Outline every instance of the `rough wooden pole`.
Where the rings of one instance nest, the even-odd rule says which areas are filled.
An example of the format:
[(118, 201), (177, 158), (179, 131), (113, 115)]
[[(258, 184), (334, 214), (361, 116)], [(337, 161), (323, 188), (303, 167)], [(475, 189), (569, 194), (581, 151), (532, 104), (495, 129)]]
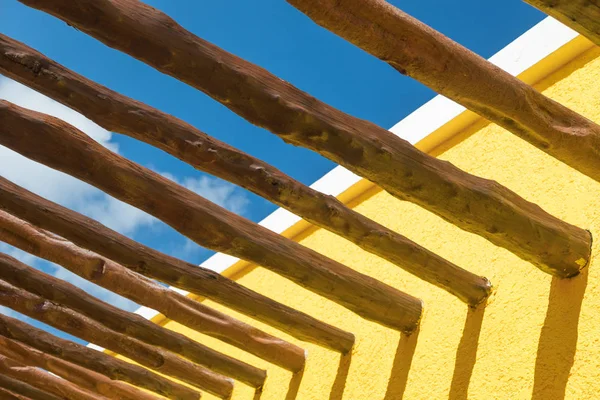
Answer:
[(234, 382), (230, 379), (157, 348), (145, 344), (137, 340), (111, 330), (93, 320), (65, 307), (47, 300), (42, 297), (11, 285), (4, 281), (0, 280), (0, 304), (82, 339), (101, 346), (124, 356), (145, 367), (150, 368), (162, 374), (173, 377), (196, 387), (210, 392), (222, 398), (227, 398), (231, 395)]
[(596, 0), (524, 0), (526, 2), (558, 20), (592, 41), (600, 47), (600, 3)]
[(136, 365), (128, 363), (104, 353), (92, 349), (74, 342), (59, 338), (48, 333), (16, 319), (0, 314), (0, 336), (20, 342), (45, 353), (104, 375), (113, 380), (120, 380), (151, 391), (173, 400), (200, 400), (200, 393), (185, 386), (181, 385)]
[(113, 351), (160, 373), (177, 379), (226, 399), (230, 398), (234, 384), (232, 380), (174, 355), (143, 343), (137, 340), (111, 330), (93, 320), (67, 308), (49, 301), (41, 297), (11, 285), (0, 279), (0, 304), (75, 336)]
[(346, 207), (334, 197), (326, 195), (303, 184), (264, 162), (213, 138), (181, 120), (101, 86), (66, 68), (20, 42), (0, 34), (0, 73), (18, 81), (81, 113), (108, 130), (125, 134), (159, 148), (199, 169), (241, 186), (288, 210), (314, 224), (337, 234), (415, 275), (455, 295), (473, 307), (481, 302), (491, 293), (491, 286), (488, 280), (462, 269), (401, 235)]
[(1, 387), (11, 392), (22, 396), (27, 399), (36, 400), (62, 400), (54, 395), (43, 391), (36, 388), (21, 381), (2, 374), (0, 374), (0, 387)]
[(194, 265), (159, 252), (114, 231), (91, 219), (34, 194), (20, 187), (0, 176), (0, 209), (65, 238), (84, 248), (91, 250), (117, 262), (131, 270), (171, 285), (211, 299), (242, 313), (271, 325), (300, 339), (346, 353), (351, 350), (354, 342), (354, 335), (320, 321), (308, 315), (251, 290), (211, 270)]
[(0, 143), (28, 158), (76, 177), (127, 203), (139, 208), (160, 219), (200, 245), (256, 263), (295, 282), (300, 285), (341, 305), (367, 319), (407, 333), (413, 332), (419, 324), (423, 305), (420, 300), (393, 288), (373, 278), (356, 271), (222, 208), (191, 191), (152, 171), (134, 163), (107, 149), (74, 127), (56, 118), (19, 107), (5, 101), (0, 101)]
[[(416, 203), (467, 231), (477, 234), (533, 263), (546, 272), (559, 277), (575, 276), (589, 261), (591, 239), (588, 232), (558, 220), (497, 183), (468, 174), (449, 163), (424, 154), (402, 139), (371, 123), (350, 116), (323, 103), (264, 70), (233, 55), (195, 36), (162, 12), (135, 0), (25, 0), (19, 0), (24, 4), (53, 14), (80, 30), (206, 93), (249, 121), (273, 132), (287, 142), (312, 149), (379, 185), (398, 198)], [(571, 155), (563, 154), (563, 158), (573, 160), (576, 166), (587, 165), (586, 173), (598, 177), (600, 169), (585, 162), (596, 158), (595, 125), (549, 100), (542, 103), (531, 102), (521, 97), (516, 102), (503, 97), (508, 111), (505, 118), (517, 108), (534, 110), (546, 120), (555, 121), (555, 125), (545, 125), (541, 131), (563, 137), (566, 143), (574, 143), (575, 150)], [(456, 84), (463, 93), (476, 75), (462, 68), (458, 77), (443, 80), (445, 84)], [(479, 82), (476, 89), (486, 99), (504, 87), (500, 84), (492, 87), (488, 81)], [(432, 45), (427, 41), (418, 41), (424, 46), (409, 49), (420, 54)], [(435, 60), (445, 65), (446, 58), (437, 55), (443, 48), (434, 47)], [(365, 13), (370, 9), (372, 2), (358, 2)], [(553, 147), (538, 135), (537, 144), (543, 147)], [(448, 77), (448, 71), (437, 71), (434, 75), (443, 78)], [(404, 53), (401, 47), (396, 53), (390, 52), (389, 57)], [(500, 77), (504, 76), (500, 69), (491, 69)], [(577, 135), (560, 135), (561, 132), (577, 132)], [(326, 1), (317, 4), (325, 9)], [(528, 96), (538, 96), (533, 92), (527, 91)], [(407, 70), (410, 64), (398, 68)], [(372, 25), (376, 32), (380, 25)]]
[(0, 252), (0, 279), (28, 292), (35, 294), (48, 301), (57, 303), (98, 322), (110, 330), (135, 339), (153, 346), (157, 346), (169, 351), (180, 355), (195, 363), (203, 366), (213, 371), (233, 378), (255, 387), (262, 387), (266, 378), (266, 371), (257, 368), (198, 343), (181, 334), (162, 327), (136, 314), (122, 310), (98, 299), (69, 283), (28, 266), (9, 256)]
[(78, 247), (69, 241), (38, 228), (3, 211), (0, 211), (0, 240), (37, 256), (59, 264), (85, 279), (125, 297), (137, 303), (156, 310), (171, 319), (200, 332), (217, 338), (294, 372), (301, 370), (305, 363), (305, 351), (299, 347), (262, 331), (164, 287), (110, 260), (92, 252)]
[[(23, 396), (5, 389), (0, 386), (0, 400), (36, 400), (29, 397)], [(59, 399), (57, 398), (55, 397), (55, 399)]]
[(13, 340), (0, 336), (0, 353), (6, 357), (21, 363), (41, 368), (71, 382), (80, 387), (91, 392), (97, 393), (109, 399), (118, 400), (158, 400), (158, 398), (127, 384), (109, 379), (103, 375), (67, 362), (52, 356)]
[(74, 385), (70, 382), (61, 378), (56, 377), (36, 367), (19, 362), (0, 355), (0, 374), (19, 380), (35, 387), (64, 399), (75, 400), (96, 400), (107, 399), (103, 396), (95, 395)]
[[(434, 90), (510, 131), (540, 149), (600, 182), (600, 126), (566, 107), (550, 99), (502, 69), (391, 5), (384, 0), (286, 0), (320, 25), (348, 40), (364, 50), (386, 62), (403, 74), (410, 76)], [(581, 1), (553, 1), (536, 1), (534, 2), (556, 5), (563, 11), (567, 9), (578, 14), (589, 13), (580, 22), (592, 21), (596, 28), (596, 34), (600, 33), (600, 6), (597, 2), (585, 1), (589, 6), (584, 8)]]
[[(510, 131), (535, 146), (594, 179), (600, 181), (600, 126), (562, 105), (550, 99), (512, 75), (383, 0), (286, 0), (307, 15), (318, 24), (348, 40), (364, 50), (386, 62), (403, 74), (410, 76), (434, 90)], [(596, 34), (600, 33), (600, 6), (597, 2), (585, 1), (589, 6), (584, 8), (581, 1), (553, 1), (533, 1), (557, 6), (563, 11), (567, 9), (577, 14), (589, 13), (582, 21), (592, 21), (596, 28)]]

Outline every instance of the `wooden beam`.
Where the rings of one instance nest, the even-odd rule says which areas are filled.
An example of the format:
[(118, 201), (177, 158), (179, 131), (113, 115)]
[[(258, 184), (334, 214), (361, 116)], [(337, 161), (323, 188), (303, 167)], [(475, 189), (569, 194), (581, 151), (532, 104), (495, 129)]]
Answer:
[[(286, 142), (312, 149), (354, 172), (376, 183), (396, 197), (413, 202), (468, 231), (477, 234), (531, 262), (544, 271), (559, 277), (575, 276), (589, 261), (591, 238), (587, 232), (557, 219), (495, 182), (471, 175), (442, 160), (436, 159), (421, 152), (402, 139), (371, 123), (352, 117), (321, 102), (261, 68), (237, 57), (197, 37), (160, 11), (136, 0), (80, 0), (75, 3), (69, 0), (19, 0), (25, 4), (56, 16), (111, 47), (118, 49), (206, 93), (249, 121), (278, 135)], [(545, 120), (559, 122), (539, 130), (565, 139), (563, 150), (573, 143), (574, 152), (562, 155), (591, 176), (599, 174), (600, 169), (584, 161), (596, 159), (594, 152), (599, 146), (596, 142), (595, 125), (550, 100), (535, 104), (521, 97), (518, 102), (503, 97), (508, 111), (505, 118), (517, 109), (532, 109)], [(458, 77), (447, 79), (448, 71), (435, 71), (445, 84), (457, 85), (461, 93), (477, 76), (460, 68)], [(478, 81), (475, 90), (485, 98), (503, 90), (504, 78), (495, 78), (499, 85)], [(387, 12), (390, 6), (366, 1), (358, 3), (365, 14), (373, 4), (381, 5)], [(435, 60), (443, 67), (447, 60), (436, 53), (446, 49), (434, 47)], [(421, 55), (431, 44), (419, 41), (423, 46), (409, 49)], [(536, 136), (537, 145), (556, 148), (541, 137)], [(494, 75), (507, 77), (500, 69), (492, 68)], [(525, 87), (528, 96), (538, 97), (537, 93)], [(415, 28), (431, 33), (430, 29), (417, 24)], [(326, 10), (326, 2), (314, 2)], [(352, 29), (363, 29), (357, 22)], [(388, 24), (389, 20), (377, 20), (382, 24)], [(409, 69), (410, 64), (398, 68)]]
[(5, 389), (0, 386), (0, 399), (3, 400), (35, 400), (31, 398), (23, 396)]
[(101, 395), (109, 399), (120, 400), (159, 400), (158, 398), (140, 390), (130, 385), (117, 381), (112, 380), (103, 375), (67, 362), (52, 356), (13, 340), (0, 336), (0, 353), (6, 357), (21, 363), (41, 368), (62, 378), (84, 389)]
[(10, 377), (6, 375), (0, 374), (0, 387), (1, 387), (11, 392), (22, 396), (27, 399), (36, 400), (61, 400), (57, 396), (43, 391), (19, 380)]
[(531, 5), (558, 20), (589, 39), (600, 47), (600, 4), (598, 1), (586, 0), (581, 1), (565, 0), (523, 0)]
[(148, 390), (173, 400), (200, 400), (200, 393), (185, 386), (181, 385), (134, 364), (128, 363), (117, 358), (74, 342), (59, 338), (33, 326), (13, 318), (0, 314), (0, 336), (20, 342), (45, 353), (104, 375), (113, 380), (120, 380)]
[(54, 376), (36, 367), (16, 361), (0, 355), (0, 374), (19, 380), (39, 389), (55, 395), (63, 399), (76, 400), (97, 400), (106, 399), (106, 397), (93, 394), (80, 388), (68, 381)]
[(97, 322), (63, 306), (47, 300), (42, 297), (11, 285), (4, 281), (0, 280), (0, 290), (4, 295), (0, 297), (0, 304), (84, 340), (101, 346), (122, 355), (147, 368), (182, 381), (223, 398), (227, 398), (231, 395), (233, 388), (232, 380), (186, 360), (122, 334), (112, 331)]
[(306, 355), (303, 349), (281, 339), (275, 337), (194, 300), (166, 288), (108, 259), (78, 247), (66, 240), (34, 226), (0, 210), (0, 240), (29, 253), (61, 265), (79, 276), (129, 299), (137, 303), (158, 311), (169, 318), (202, 333), (215, 337), (293, 372), (298, 372), (304, 367)]
[(98, 299), (69, 283), (28, 266), (13, 258), (0, 252), (0, 279), (22, 289), (39, 296), (48, 301), (54, 302), (83, 315), (99, 323), (110, 330), (180, 355), (195, 363), (203, 366), (217, 373), (231, 377), (255, 387), (262, 387), (266, 378), (266, 371), (262, 370), (223, 354), (190, 339), (184, 335), (164, 328), (136, 314), (122, 310)]
[(351, 241), (364, 249), (393, 263), (422, 279), (446, 290), (470, 305), (475, 306), (487, 298), (491, 291), (491, 285), (487, 279), (466, 271), (399, 234), (348, 208), (335, 198), (324, 194), (305, 185), (266, 163), (213, 138), (185, 122), (158, 110), (112, 91), (81, 76), (19, 42), (0, 34), (0, 73), (26, 85), (81, 113), (109, 131), (122, 133), (157, 147), (200, 170), (204, 171), (241, 186), (288, 210), (321, 228), (327, 229)]
[(22, 108), (5, 101), (0, 101), (0, 143), (28, 158), (76, 177), (119, 199), (153, 215), (202, 246), (253, 262), (285, 277), (308, 289), (337, 303), (365, 318), (406, 333), (411, 333), (416, 329), (421, 318), (422, 304), (420, 300), (393, 288), (373, 278), (360, 273), (220, 207), (193, 192), (150, 170), (138, 165), (107, 149), (74, 127), (57, 118)]
[[(384, 61), (400, 72), (417, 80), (430, 88), (499, 125), (543, 151), (596, 180), (600, 182), (600, 126), (546, 96), (490, 62), (393, 6), (384, 0), (286, 0), (291, 4), (306, 14), (315, 22)], [(562, 9), (584, 11), (580, 1), (552, 1), (541, 1), (553, 5), (562, 3)], [(587, 11), (600, 18), (600, 5), (588, 1)], [(600, 27), (599, 19), (590, 14), (587, 18), (592, 19), (596, 27)]]
[(65, 238), (82, 247), (93, 251), (117, 262), (133, 271), (168, 284), (211, 299), (235, 310), (271, 325), (299, 339), (318, 344), (345, 353), (350, 351), (354, 342), (354, 335), (320, 321), (308, 315), (251, 290), (211, 270), (194, 265), (159, 252), (116, 232), (89, 218), (36, 195), (16, 185), (0, 176), (0, 209)]

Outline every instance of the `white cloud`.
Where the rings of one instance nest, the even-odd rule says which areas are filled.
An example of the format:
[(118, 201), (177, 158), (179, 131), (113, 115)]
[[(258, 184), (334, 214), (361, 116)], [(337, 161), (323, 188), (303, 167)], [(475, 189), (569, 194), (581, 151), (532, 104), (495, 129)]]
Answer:
[[(119, 232), (132, 236), (140, 229), (158, 223), (155, 218), (136, 208), (124, 203), (81, 181), (32, 161), (0, 145), (0, 175), (29, 190), (48, 199), (80, 212)], [(0, 99), (4, 99), (24, 107), (55, 116), (75, 126), (107, 148), (118, 152), (118, 146), (113, 140), (113, 134), (76, 112), (14, 81), (0, 76)], [(198, 178), (186, 177), (177, 177), (165, 172), (161, 174), (206, 198), (238, 214), (244, 213), (248, 205), (249, 201), (244, 192), (233, 185), (220, 179), (204, 176)], [(129, 309), (136, 308), (134, 303), (84, 280), (61, 267), (57, 267), (54, 275), (71, 283), (104, 300), (123, 308)], [(0, 242), (0, 250), (30, 265), (39, 267), (39, 259)], [(188, 240), (181, 245), (181, 254), (193, 254), (200, 248)]]
[[(107, 195), (92, 186), (61, 172), (52, 169), (28, 159), (5, 147), (0, 146), (0, 175), (25, 188), (48, 199), (81, 212), (124, 234), (131, 234), (139, 226), (152, 224), (154, 219), (140, 210), (119, 201)], [(0, 98), (7, 100), (23, 107), (55, 116), (73, 125), (104, 146), (114, 151), (118, 151), (118, 145), (111, 141), (112, 133), (102, 128), (80, 114), (12, 80), (0, 77)]]
[(207, 199), (237, 214), (244, 214), (249, 204), (249, 200), (241, 190), (234, 185), (221, 179), (205, 176), (198, 178), (194, 178), (186, 177), (181, 180), (169, 173), (164, 173), (158, 172), (163, 176), (181, 185)]

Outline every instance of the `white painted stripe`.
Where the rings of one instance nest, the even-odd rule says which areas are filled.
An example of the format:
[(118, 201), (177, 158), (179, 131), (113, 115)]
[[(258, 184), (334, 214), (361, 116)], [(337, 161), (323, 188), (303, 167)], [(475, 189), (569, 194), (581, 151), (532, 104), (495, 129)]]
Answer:
[[(519, 75), (577, 37), (577, 33), (551, 17), (547, 17), (489, 59), (492, 63), (515, 76)], [(413, 144), (417, 143), (462, 113), (467, 109), (442, 95), (438, 95), (392, 127), (390, 131)]]
[[(522, 73), (577, 37), (577, 33), (551, 17), (547, 17), (489, 59), (494, 64), (515, 76)], [(465, 108), (441, 95), (438, 95), (392, 127), (389, 131), (413, 144), (420, 141), (465, 111)], [(312, 188), (336, 197), (363, 179), (342, 166), (338, 166), (311, 185)], [(290, 228), (302, 219), (284, 208), (279, 208), (260, 222), (259, 224), (277, 233), (281, 233)], [(202, 267), (221, 273), (234, 265), (240, 259), (221, 253), (217, 253), (201, 264)], [(160, 313), (146, 307), (142, 307), (135, 312), (150, 320)], [(169, 288), (185, 295), (190, 293), (175, 287)]]

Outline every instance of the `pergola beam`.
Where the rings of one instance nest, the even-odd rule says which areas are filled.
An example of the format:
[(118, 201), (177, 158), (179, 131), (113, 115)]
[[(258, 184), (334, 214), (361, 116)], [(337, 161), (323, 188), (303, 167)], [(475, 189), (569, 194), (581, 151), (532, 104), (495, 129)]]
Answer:
[[(402, 139), (371, 123), (350, 116), (323, 103), (264, 70), (229, 53), (197, 37), (160, 11), (136, 0), (19, 0), (25, 4), (56, 16), (111, 47), (118, 49), (204, 92), (249, 121), (278, 135), (287, 142), (312, 149), (379, 185), (398, 198), (416, 203), (467, 231), (477, 234), (533, 263), (544, 271), (559, 277), (575, 276), (589, 261), (591, 239), (588, 232), (554, 218), (536, 205), (528, 202), (498, 183), (470, 175), (449, 163), (424, 154)], [(518, 129), (538, 145), (558, 154), (576, 168), (599, 178), (600, 170), (591, 160), (597, 160), (597, 126), (551, 100), (529, 101), (540, 98), (539, 94), (526, 86), (520, 86), (521, 94), (526, 93), (528, 97), (502, 97), (509, 110), (504, 116), (506, 125), (516, 124), (509, 117), (515, 108), (533, 111), (538, 117), (535, 121), (553, 121), (532, 132), (530, 123), (521, 121)], [(457, 85), (458, 93), (481, 93), (485, 99), (502, 89), (509, 77), (497, 67), (490, 69), (497, 77), (477, 81), (474, 91), (466, 90), (475, 82), (473, 73), (465, 74), (461, 57), (465, 53), (456, 45), (440, 46), (441, 41), (428, 42), (425, 36), (409, 49), (420, 55), (434, 46), (430, 55), (441, 69), (434, 74), (446, 85)], [(374, 8), (380, 18), (372, 27), (376, 33), (381, 25), (399, 25), (396, 29), (404, 29), (403, 20), (397, 20), (389, 5), (382, 2), (356, 2), (364, 14)], [(371, 37), (368, 42), (385, 48), (386, 40), (393, 40), (394, 34), (383, 38)], [(427, 69), (421, 61), (413, 65), (397, 65), (402, 71)], [(408, 27), (431, 35), (437, 37), (432, 30), (417, 22)], [(388, 52), (390, 59), (404, 52), (402, 47)], [(311, 3), (327, 11), (328, 2), (315, 1)], [(459, 68), (457, 77), (449, 75), (450, 68)], [(352, 28), (359, 31), (364, 28), (356, 20)], [(549, 143), (545, 138), (553, 135), (558, 139)], [(454, 57), (459, 57), (459, 63), (451, 63)], [(439, 57), (438, 51), (452, 58)], [(515, 84), (504, 89), (514, 90)], [(490, 81), (495, 83), (490, 91)], [(473, 108), (479, 105), (468, 103)], [(556, 146), (557, 141), (565, 145)]]
[(212, 349), (192, 340), (184, 335), (162, 327), (136, 314), (119, 309), (88, 294), (84, 291), (67, 282), (35, 269), (5, 254), (0, 253), (0, 279), (14, 286), (39, 296), (45, 300), (62, 305), (95, 321), (114, 332), (133, 338), (150, 345), (159, 347), (184, 357), (192, 362), (203, 366), (217, 373), (230, 377), (248, 384), (254, 387), (262, 387), (266, 378), (266, 371), (262, 370)]
[[(29, 397), (15, 393), (1, 387), (0, 385), (0, 399), (3, 400), (36, 400)], [(59, 399), (55, 397), (55, 399), (59, 400), (61, 399)]]
[(526, 2), (563, 23), (600, 46), (600, 5), (599, 1), (581, 0), (523, 0)]
[(54, 376), (49, 373), (38, 368), (9, 358), (0, 354), (0, 373), (14, 379), (16, 379), (41, 390), (55, 395), (60, 398), (72, 400), (99, 400), (106, 399), (106, 397), (90, 393), (66, 380)]
[(43, 198), (20, 187), (0, 176), (0, 209), (29, 222), (34, 225), (67, 239), (79, 246), (93, 251), (124, 266), (135, 272), (210, 299), (277, 328), (299, 339), (317, 344), (345, 353), (350, 351), (354, 343), (354, 335), (318, 320), (300, 311), (272, 300), (268, 297), (253, 291), (211, 270), (194, 265), (167, 255), (135, 241), (108, 228), (94, 220)]
[(6, 357), (16, 361), (43, 369), (73, 383), (74, 384), (84, 389), (114, 400), (159, 400), (158, 398), (140, 390), (130, 385), (114, 380), (108, 378), (103, 375), (67, 362), (52, 356), (13, 340), (0, 336), (0, 353)]
[(71, 341), (59, 338), (44, 331), (16, 319), (0, 314), (0, 336), (20, 342), (45, 353), (99, 373), (113, 380), (120, 380), (156, 393), (172, 400), (200, 400), (200, 393), (192, 389), (174, 382), (137, 365), (128, 363), (117, 358)]
[(491, 286), (488, 280), (461, 268), (399, 234), (346, 207), (337, 199), (317, 191), (286, 175), (277, 169), (208, 135), (183, 121), (149, 106), (119, 94), (68, 69), (22, 43), (0, 34), (0, 73), (18, 81), (81, 113), (109, 131), (122, 133), (161, 149), (198, 169), (209, 173), (243, 187), (284, 208), (318, 226), (331, 231), (351, 241), (364, 249), (397, 265), (416, 276), (448, 291), (473, 307), (481, 302), (491, 293)]
[(0, 210), (0, 240), (29, 253), (60, 265), (83, 278), (135, 302), (160, 312), (168, 318), (207, 335), (217, 338), (291, 371), (297, 372), (304, 367), (306, 355), (302, 348), (264, 332), (194, 300), (168, 289), (141, 275), (131, 271), (113, 261), (92, 252), (78, 247), (66, 240), (34, 226)]
[(0, 280), (0, 289), (4, 295), (0, 297), (0, 304), (84, 340), (98, 345), (122, 355), (147, 368), (182, 381), (200, 389), (205, 390), (222, 398), (229, 398), (233, 390), (233, 380), (225, 377), (170, 353), (148, 345), (122, 334), (112, 331), (99, 323), (72, 310), (47, 300), (42, 297), (11, 285), (4, 281)]
[(61, 400), (56, 396), (50, 393), (48, 393), (30, 385), (19, 380), (0, 373), (0, 386), (11, 393), (19, 395), (27, 399), (34, 400)]
[[(307, 15), (315, 22), (384, 61), (403, 74), (412, 77), (432, 89), (508, 130), (543, 151), (596, 180), (600, 182), (600, 126), (568, 108), (549, 98), (500, 68), (383, 0), (286, 0)], [(581, 1), (554, 1), (541, 3), (562, 4), (562, 9), (582, 10)], [(586, 10), (600, 17), (600, 5), (591, 5)], [(600, 27), (599, 19), (595, 18), (595, 24)], [(587, 17), (593, 19), (595, 15), (591, 14)]]
[(422, 304), (420, 300), (387, 285), (373, 278), (356, 271), (233, 213), (211, 202), (178, 184), (107, 149), (76, 128), (59, 119), (40, 113), (25, 109), (5, 101), (0, 101), (0, 143), (26, 157), (89, 183), (109, 194), (158, 218), (202, 246), (253, 262), (283, 276), (312, 291), (341, 305), (367, 319), (406, 333), (412, 333), (417, 327), (421, 318)]

